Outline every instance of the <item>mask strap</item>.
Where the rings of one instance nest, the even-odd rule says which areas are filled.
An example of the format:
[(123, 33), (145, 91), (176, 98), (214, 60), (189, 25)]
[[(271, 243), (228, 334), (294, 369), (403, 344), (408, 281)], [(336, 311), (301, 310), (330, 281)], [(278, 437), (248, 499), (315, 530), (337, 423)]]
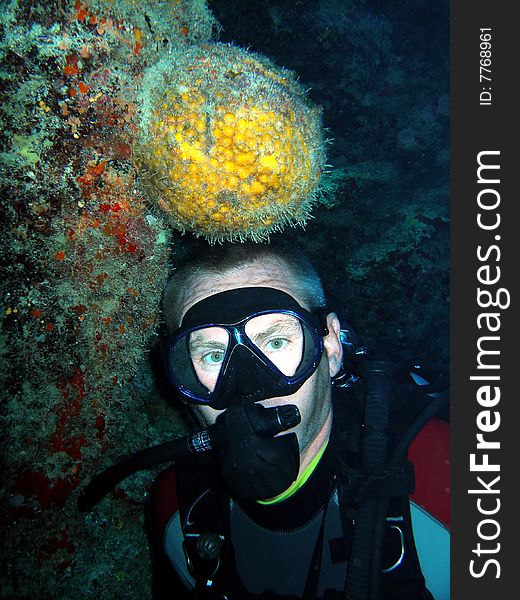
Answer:
[(321, 329), (320, 333), (324, 338), (329, 334), (329, 330), (327, 324), (327, 315), (330, 313), (326, 307), (321, 307), (314, 311), (313, 315), (317, 318), (319, 326)]

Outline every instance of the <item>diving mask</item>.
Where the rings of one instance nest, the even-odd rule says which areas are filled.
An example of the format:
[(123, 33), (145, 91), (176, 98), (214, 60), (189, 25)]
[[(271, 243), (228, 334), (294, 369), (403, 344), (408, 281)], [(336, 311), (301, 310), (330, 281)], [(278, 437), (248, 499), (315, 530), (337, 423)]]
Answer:
[(210, 296), (193, 305), (184, 316), (181, 326), (168, 340), (165, 352), (165, 365), (170, 381), (188, 401), (221, 409), (243, 402), (253, 402), (273, 397), (290, 395), (297, 391), (316, 369), (323, 353), (323, 336), (327, 335), (325, 312), (312, 313), (303, 308), (291, 295), (273, 288), (249, 287), (233, 289)]

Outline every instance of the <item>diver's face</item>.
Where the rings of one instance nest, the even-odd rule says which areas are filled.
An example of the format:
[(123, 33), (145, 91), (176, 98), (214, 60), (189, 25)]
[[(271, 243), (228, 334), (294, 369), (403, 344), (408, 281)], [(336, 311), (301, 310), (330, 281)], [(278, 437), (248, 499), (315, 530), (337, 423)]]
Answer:
[[(297, 434), (300, 450), (300, 474), (329, 437), (332, 420), (331, 389), (330, 378), (338, 372), (341, 366), (342, 350), (339, 334), (340, 325), (335, 313), (330, 313), (327, 318), (329, 333), (324, 339), (324, 354), (316, 371), (293, 395), (269, 398), (260, 402), (263, 406), (270, 407), (286, 404), (296, 404), (301, 414), (301, 422), (294, 430)], [(215, 275), (206, 273), (193, 277), (188, 283), (180, 302), (179, 312), (181, 320), (189, 309), (198, 302), (212, 295), (232, 289), (244, 287), (268, 287), (277, 289), (292, 295), (305, 309), (309, 308), (297, 294), (295, 283), (285, 266), (273, 261), (264, 261), (260, 263), (253, 263), (232, 272)], [(193, 405), (192, 409), (202, 426), (213, 424), (220, 411), (207, 406)]]

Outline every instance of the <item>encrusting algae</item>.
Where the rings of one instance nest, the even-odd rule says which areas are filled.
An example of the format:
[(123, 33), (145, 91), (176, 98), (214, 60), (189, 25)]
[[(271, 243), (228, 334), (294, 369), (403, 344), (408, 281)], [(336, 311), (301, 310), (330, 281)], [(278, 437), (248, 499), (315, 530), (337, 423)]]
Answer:
[(141, 94), (142, 116), (140, 123), (140, 139), (135, 150), (137, 166), (149, 195), (163, 210), (174, 227), (203, 236), (211, 242), (224, 240), (263, 239), (286, 224), (305, 223), (317, 191), (325, 161), (324, 142), (319, 109), (311, 104), (292, 72), (278, 68), (265, 58), (230, 45), (214, 43), (179, 49), (146, 72)]

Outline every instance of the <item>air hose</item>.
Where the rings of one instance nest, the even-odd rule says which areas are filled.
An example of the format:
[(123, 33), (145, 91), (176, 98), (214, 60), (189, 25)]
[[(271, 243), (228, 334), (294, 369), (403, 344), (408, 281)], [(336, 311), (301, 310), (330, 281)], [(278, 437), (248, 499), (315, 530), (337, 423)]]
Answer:
[(133, 473), (167, 462), (174, 461), (191, 454), (199, 454), (211, 451), (221, 451), (226, 450), (228, 443), (226, 428), (227, 421), (234, 411), (244, 411), (254, 431), (261, 437), (272, 437), (297, 425), (301, 418), (298, 408), (291, 404), (270, 408), (266, 408), (256, 402), (229, 408), (218, 417), (215, 423), (204, 430), (138, 452), (128, 456), (118, 463), (109, 467), (104, 471), (94, 477), (83, 491), (78, 500), (78, 509), (83, 512), (90, 510), (114, 487)]
[[(389, 415), (388, 399), (394, 386), (394, 380), (397, 369), (394, 364), (386, 361), (366, 360), (360, 365), (359, 373), (366, 381), (366, 390), (363, 443), (362, 448), (362, 464), (364, 468), (374, 467), (383, 465), (386, 461), (388, 438), (387, 432)], [(364, 600), (368, 598), (371, 562), (371, 549), (373, 541), (374, 520), (378, 511), (378, 499), (369, 497), (363, 501), (356, 515), (356, 521), (352, 536), (352, 542), (345, 589), (345, 597), (349, 600)]]

